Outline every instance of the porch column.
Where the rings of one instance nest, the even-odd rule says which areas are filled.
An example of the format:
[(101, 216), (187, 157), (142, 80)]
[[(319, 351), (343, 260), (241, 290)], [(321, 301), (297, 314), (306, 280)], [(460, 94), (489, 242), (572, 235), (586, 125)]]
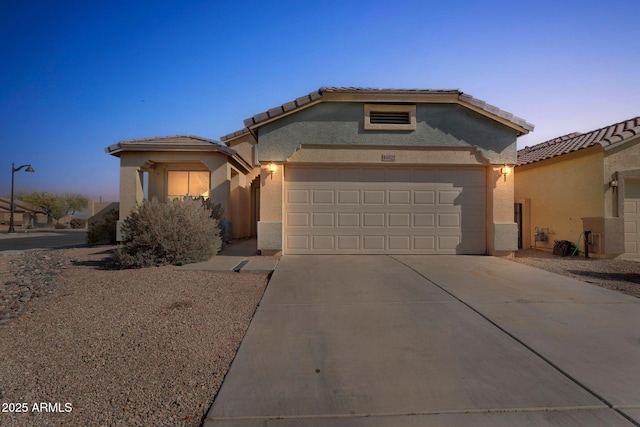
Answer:
[(229, 215), (229, 201), (230, 195), (231, 169), (228, 163), (226, 155), (216, 155), (202, 160), (202, 162), (207, 167), (210, 172), (210, 180), (212, 187), (209, 196), (212, 201), (216, 203), (220, 203), (225, 213), (226, 220), (230, 220)]
[(124, 220), (138, 204), (142, 203), (144, 198), (142, 174), (141, 168), (144, 164), (145, 160), (134, 157), (127, 156), (123, 154), (121, 157), (120, 174), (120, 201), (119, 216), (120, 220)]

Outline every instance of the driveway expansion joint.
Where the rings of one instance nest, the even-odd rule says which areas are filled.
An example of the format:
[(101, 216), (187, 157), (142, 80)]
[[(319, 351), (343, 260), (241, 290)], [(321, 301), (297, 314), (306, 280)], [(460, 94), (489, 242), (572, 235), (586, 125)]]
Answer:
[(422, 277), (429, 282), (443, 291), (480, 316), (492, 325), (528, 350), (565, 377), (594, 397), (605, 404), (609, 408), (615, 411), (620, 415), (632, 422), (637, 426), (640, 426), (637, 422), (632, 419), (618, 409), (603, 397), (561, 368), (539, 352), (529, 345), (504, 328), (470, 304), (466, 302), (453, 293), (437, 283), (422, 273), (395, 257), (390, 255), (389, 257)]

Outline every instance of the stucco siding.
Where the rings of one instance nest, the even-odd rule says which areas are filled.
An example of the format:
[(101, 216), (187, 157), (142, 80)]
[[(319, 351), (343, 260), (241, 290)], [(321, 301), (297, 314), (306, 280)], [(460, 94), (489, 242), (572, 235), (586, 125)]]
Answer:
[(568, 240), (576, 243), (580, 234), (583, 230), (583, 217), (604, 217), (604, 200), (603, 196), (604, 180), (604, 165), (602, 148), (598, 146), (528, 165), (517, 167), (515, 171), (515, 201), (529, 199), (530, 228), (522, 231), (529, 234), (530, 242), (534, 242), (535, 228), (549, 228), (550, 234), (547, 242), (536, 242), (537, 247), (552, 248), (554, 240)]
[(516, 157), (516, 135), (515, 131), (465, 107), (453, 104), (418, 104), (416, 114), (416, 131), (373, 131), (364, 129), (364, 103), (321, 103), (262, 126), (259, 130), (259, 162), (286, 161), (302, 144), (313, 145), (348, 145), (430, 147), (476, 147), (489, 162), (496, 164), (505, 163), (514, 164)]

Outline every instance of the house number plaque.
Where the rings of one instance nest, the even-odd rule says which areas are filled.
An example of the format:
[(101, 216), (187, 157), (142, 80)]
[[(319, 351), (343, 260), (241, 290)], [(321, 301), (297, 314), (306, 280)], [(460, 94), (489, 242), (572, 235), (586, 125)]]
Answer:
[(395, 155), (391, 154), (382, 154), (381, 156), (381, 160), (384, 162), (395, 162)]

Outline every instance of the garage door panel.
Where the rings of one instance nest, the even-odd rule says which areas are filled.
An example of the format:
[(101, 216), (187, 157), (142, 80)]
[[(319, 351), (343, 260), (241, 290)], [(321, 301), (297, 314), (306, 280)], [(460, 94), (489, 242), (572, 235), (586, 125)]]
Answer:
[(453, 206), (455, 205), (460, 194), (460, 190), (447, 190), (443, 191), (438, 191), (438, 205)]
[(309, 213), (286, 213), (286, 226), (291, 227), (309, 227)]
[(334, 227), (334, 213), (313, 213), (313, 227)]
[(392, 214), (388, 214), (388, 227), (410, 227), (411, 217), (410, 213), (394, 213)]
[(332, 252), (335, 248), (334, 236), (321, 236), (316, 235), (312, 237), (312, 249), (318, 251), (323, 251), (327, 250)]
[(417, 213), (413, 215), (413, 227), (435, 227), (435, 220), (436, 216), (435, 213)]
[(406, 235), (404, 236), (388, 236), (388, 249), (391, 250), (407, 251), (411, 250), (411, 236)]
[(360, 205), (360, 190), (338, 190), (338, 196), (337, 200), (339, 205)]
[(389, 205), (409, 205), (411, 200), (411, 190), (389, 190), (388, 195)]
[(413, 190), (413, 196), (414, 204), (421, 205), (435, 205), (436, 195), (436, 191), (434, 190), (424, 191), (426, 190)]
[[(325, 168), (286, 166), (285, 177), (285, 227), (284, 231), (285, 253), (405, 253), (442, 254), (469, 253), (485, 254), (486, 250), (484, 168), (478, 168), (377, 168), (359, 167)], [(465, 186), (453, 183), (454, 178), (459, 182), (468, 182)], [(464, 176), (456, 178), (458, 172), (463, 172)], [(300, 169), (311, 169), (299, 174)], [(333, 181), (325, 180), (332, 175)], [(479, 178), (482, 182), (471, 182)]]
[(377, 191), (371, 190), (364, 190), (363, 193), (363, 205), (369, 205), (373, 204), (378, 205), (384, 205), (385, 201), (385, 191), (375, 190)]
[(287, 195), (286, 199), (288, 204), (301, 204), (305, 205), (309, 203), (310, 199), (309, 195), (310, 191), (308, 190), (297, 190), (291, 189), (287, 191)]
[(385, 213), (362, 213), (362, 223), (363, 227), (385, 227)]

